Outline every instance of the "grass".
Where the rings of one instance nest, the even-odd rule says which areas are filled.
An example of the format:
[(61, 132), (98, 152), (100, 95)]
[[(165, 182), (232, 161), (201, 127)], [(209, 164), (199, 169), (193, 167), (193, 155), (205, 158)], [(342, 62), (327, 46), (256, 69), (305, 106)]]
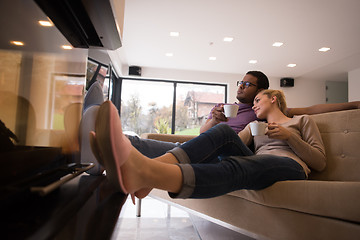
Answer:
[(176, 135), (199, 135), (200, 133), (200, 127), (196, 128), (190, 129), (187, 129), (180, 131), (175, 132)]

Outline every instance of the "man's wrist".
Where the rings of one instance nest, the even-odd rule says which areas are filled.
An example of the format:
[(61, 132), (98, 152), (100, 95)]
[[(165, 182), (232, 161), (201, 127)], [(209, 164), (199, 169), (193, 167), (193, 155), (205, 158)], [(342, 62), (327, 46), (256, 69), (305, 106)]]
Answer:
[(212, 118), (209, 123), (213, 126), (217, 125), (217, 124), (221, 122), (217, 120), (213, 118)]

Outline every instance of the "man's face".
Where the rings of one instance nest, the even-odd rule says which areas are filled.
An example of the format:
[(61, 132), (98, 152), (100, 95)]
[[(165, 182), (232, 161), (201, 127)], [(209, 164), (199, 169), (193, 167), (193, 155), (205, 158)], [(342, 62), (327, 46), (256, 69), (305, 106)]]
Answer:
[(242, 103), (248, 104), (252, 104), (257, 93), (258, 93), (257, 82), (257, 78), (249, 74), (248, 74), (246, 75), (245, 75), (242, 81), (245, 82), (249, 82), (253, 84), (255, 84), (248, 87), (245, 86), (245, 84), (239, 86), (237, 92), (237, 99)]

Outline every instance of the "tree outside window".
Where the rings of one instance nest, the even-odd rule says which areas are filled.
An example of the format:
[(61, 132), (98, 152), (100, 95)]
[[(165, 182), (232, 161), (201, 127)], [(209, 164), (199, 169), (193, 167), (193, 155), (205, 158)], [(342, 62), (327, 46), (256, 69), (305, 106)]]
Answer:
[[(169, 134), (173, 132), (176, 134), (198, 135), (201, 126), (206, 120), (212, 107), (217, 103), (221, 102), (225, 102), (226, 85), (204, 84), (181, 82), (122, 79), (121, 107), (121, 118), (124, 131), (129, 134), (158, 133)], [(174, 100), (175, 102), (175, 121), (172, 120), (174, 108), (173, 110)], [(176, 89), (176, 99), (174, 94)]]

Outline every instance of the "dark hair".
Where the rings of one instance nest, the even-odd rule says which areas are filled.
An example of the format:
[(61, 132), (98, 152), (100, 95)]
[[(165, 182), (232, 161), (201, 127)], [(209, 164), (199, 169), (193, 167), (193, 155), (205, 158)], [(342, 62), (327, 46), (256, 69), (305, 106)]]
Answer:
[(268, 89), (269, 87), (269, 82), (268, 78), (263, 72), (259, 71), (249, 71), (245, 74), (247, 75), (248, 74), (253, 76), (257, 78), (257, 85), (258, 89)]

